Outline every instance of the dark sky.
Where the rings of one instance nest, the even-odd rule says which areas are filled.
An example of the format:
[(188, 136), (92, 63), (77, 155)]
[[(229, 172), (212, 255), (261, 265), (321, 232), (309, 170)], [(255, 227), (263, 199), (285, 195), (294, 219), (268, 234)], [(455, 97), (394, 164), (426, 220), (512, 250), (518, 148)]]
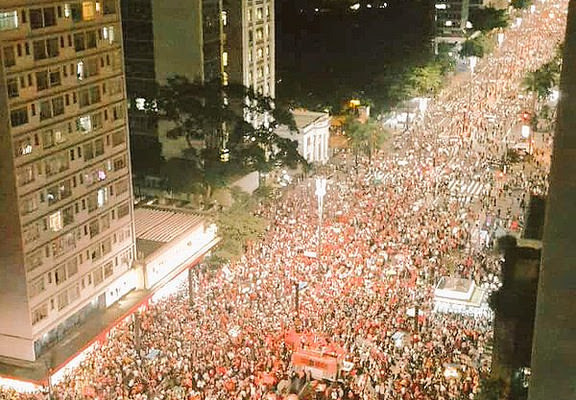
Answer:
[[(384, 9), (384, 1), (360, 2), (373, 4), (371, 9), (364, 7), (353, 13), (346, 7), (323, 8), (318, 13), (314, 10), (322, 1), (277, 0), (277, 76), (281, 81), (278, 85), (278, 96), (281, 100), (311, 98), (320, 102), (327, 97), (334, 97), (336, 92), (346, 97), (350, 91), (364, 91), (381, 73), (420, 61), (429, 56), (430, 48), (431, 3), (427, 0), (420, 1), (390, 0)], [(338, 4), (339, 0), (331, 0), (331, 2)]]

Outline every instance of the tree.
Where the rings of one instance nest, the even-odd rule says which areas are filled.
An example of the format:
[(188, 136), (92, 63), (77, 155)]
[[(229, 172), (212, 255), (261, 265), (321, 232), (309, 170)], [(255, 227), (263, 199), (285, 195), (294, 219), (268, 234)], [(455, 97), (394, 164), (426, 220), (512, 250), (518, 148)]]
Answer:
[[(200, 190), (208, 201), (215, 187), (224, 186), (232, 176), (256, 170), (267, 171), (276, 166), (287, 165), (292, 167), (305, 162), (297, 150), (297, 143), (292, 140), (279, 137), (275, 132), (280, 123), (288, 126), (291, 131), (296, 131), (296, 127), (292, 114), (282, 107), (276, 107), (272, 98), (258, 94), (251, 89), (237, 84), (223, 85), (218, 81), (204, 83), (190, 82), (186, 77), (176, 76), (168, 79), (167, 83), (159, 87), (157, 106), (160, 117), (170, 121), (174, 124), (174, 129), (168, 132), (168, 138), (185, 137), (189, 148), (183, 157), (188, 161), (173, 162), (167, 168), (169, 185), (196, 191)], [(175, 170), (172, 165), (182, 166), (188, 174), (193, 174), (194, 178), (181, 176), (183, 172)], [(198, 142), (203, 143), (203, 148), (198, 148)]]
[(486, 7), (482, 8), (471, 8), (470, 11), (469, 19), (474, 29), (483, 32), (488, 32), (494, 29), (507, 27), (509, 23), (509, 17), (505, 9), (498, 9), (491, 7)]
[(230, 208), (218, 214), (215, 218), (215, 222), (218, 227), (218, 231), (222, 241), (213, 255), (219, 258), (229, 260), (234, 259), (242, 255), (248, 242), (253, 241), (261, 237), (264, 233), (269, 223), (265, 218), (254, 215), (253, 211), (256, 206), (253, 199), (246, 194), (238, 192), (233, 192), (234, 202)]
[(493, 50), (494, 45), (489, 38), (483, 35), (479, 35), (478, 37), (464, 41), (460, 50), (460, 56), (465, 58), (474, 56), (480, 58), (489, 53)]
[(356, 164), (358, 164), (358, 156), (361, 154), (367, 155), (370, 159), (375, 150), (380, 148), (388, 136), (377, 124), (370, 120), (366, 123), (362, 123), (355, 119), (350, 117), (347, 120), (345, 124), (345, 133), (348, 138), (348, 144), (355, 156)]
[(529, 7), (532, 3), (532, 0), (512, 0), (511, 3), (510, 3), (513, 8), (518, 9), (525, 9)]
[(408, 78), (408, 83), (413, 89), (411, 92), (416, 95), (426, 97), (434, 95), (439, 91), (443, 83), (442, 66), (438, 63), (430, 63), (424, 66), (416, 67), (410, 71)]

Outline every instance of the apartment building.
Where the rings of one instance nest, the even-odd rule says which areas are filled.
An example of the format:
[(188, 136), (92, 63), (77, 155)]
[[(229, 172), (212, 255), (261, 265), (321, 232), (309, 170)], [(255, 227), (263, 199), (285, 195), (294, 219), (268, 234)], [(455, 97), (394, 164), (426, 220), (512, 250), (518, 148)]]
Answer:
[(223, 30), (226, 40), (222, 61), (225, 80), (236, 83), (241, 83), (245, 86), (254, 88), (258, 93), (275, 98), (275, 13), (274, 0), (224, 0), (223, 9)]
[(135, 241), (134, 236), (130, 163), (126, 117), (126, 103), (119, 4), (117, 0), (69, 1), (34, 0), (4, 0), (0, 5), (0, 43), (2, 59), (0, 70), (0, 122), (2, 129), (0, 140), (0, 355), (25, 360), (34, 360), (71, 328), (85, 320), (94, 310), (105, 309), (136, 285), (131, 269)]
[[(165, 138), (172, 124), (157, 120), (155, 116), (145, 112), (145, 103), (155, 97), (155, 83), (165, 83), (170, 76), (181, 75), (191, 80), (206, 81), (221, 79), (224, 84), (239, 83), (272, 97), (275, 97), (275, 47), (274, 0), (195, 0), (184, 2), (177, 0), (122, 0), (124, 40), (126, 55), (127, 87), (130, 106), (129, 111), (130, 131), (133, 136), (135, 148), (146, 148), (151, 146), (156, 139), (162, 142), (164, 158), (178, 157), (188, 143)], [(221, 138), (210, 138), (208, 145), (223, 145)], [(134, 155), (136, 165), (140, 165), (137, 150)]]

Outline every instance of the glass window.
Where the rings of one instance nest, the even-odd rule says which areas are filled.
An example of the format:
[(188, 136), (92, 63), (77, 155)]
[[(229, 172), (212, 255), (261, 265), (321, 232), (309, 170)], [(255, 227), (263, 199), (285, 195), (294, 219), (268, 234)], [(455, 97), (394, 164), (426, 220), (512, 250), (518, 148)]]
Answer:
[(92, 142), (90, 142), (83, 145), (83, 156), (85, 161), (88, 161), (94, 158), (94, 147)]
[(86, 32), (86, 48), (89, 49), (96, 48), (97, 46), (97, 40), (96, 31), (90, 31)]
[(42, 71), (36, 72), (36, 83), (37, 91), (41, 91), (47, 89), (48, 89), (49, 85), (48, 75), (48, 71), (44, 70), (46, 71)]
[(59, 41), (57, 37), (53, 38), (51, 38), (46, 40), (46, 46), (48, 57), (52, 58), (53, 57), (57, 57), (59, 54), (60, 45), (59, 47)]
[(10, 115), (11, 122), (11, 126), (14, 127), (20, 126), (25, 124), (28, 123), (28, 114), (27, 109), (26, 107), (22, 107), (22, 108), (11, 110)]
[(30, 9), (29, 12), (30, 21), (30, 25), (31, 29), (36, 29), (44, 27), (43, 22), (42, 9)]
[(77, 129), (83, 132), (88, 132), (92, 131), (92, 123), (90, 115), (86, 115), (79, 118), (78, 117), (77, 123)]
[(56, 15), (55, 8), (53, 7), (48, 7), (43, 9), (44, 25), (46, 27), (55, 26), (56, 24)]
[(112, 137), (112, 142), (113, 146), (115, 146), (125, 143), (126, 139), (124, 131), (120, 130), (118, 131), (113, 132)]
[(46, 303), (45, 303), (32, 311), (32, 323), (33, 325), (37, 323), (46, 318), (47, 318), (48, 314), (48, 307)]
[(64, 100), (63, 96), (60, 96), (53, 99), (52, 98), (52, 102), (53, 116), (63, 115), (65, 111)]
[(103, 0), (103, 14), (115, 14), (116, 12), (116, 0)]
[(108, 262), (103, 266), (104, 276), (105, 279), (113, 275), (113, 266), (112, 262)]
[(7, 46), (3, 48), (4, 62), (4, 66), (7, 67), (15, 66), (16, 62), (15, 54), (14, 50), (14, 46)]
[(49, 216), (49, 228), (54, 232), (60, 231), (63, 227), (63, 225), (62, 216), (60, 211), (57, 211)]
[(82, 51), (86, 49), (85, 40), (85, 34), (83, 33), (77, 33), (73, 35), (74, 41), (74, 47), (77, 52)]
[(68, 295), (67, 291), (62, 291), (64, 292), (59, 293), (57, 297), (58, 303), (58, 310), (61, 310), (65, 308), (69, 303), (68, 299)]
[(61, 79), (60, 70), (58, 69), (59, 70), (54, 70), (50, 71), (49, 77), (50, 87), (60, 86), (61, 84)]
[(18, 16), (17, 11), (9, 11), (7, 12), (0, 12), (0, 31), (9, 30), (18, 28)]
[(92, 1), (86, 1), (82, 2), (82, 18), (85, 22), (86, 21), (94, 20), (96, 11), (95, 7), (95, 3)]
[(95, 157), (97, 157), (103, 154), (104, 154), (104, 142), (102, 138), (95, 140), (94, 145), (94, 153)]
[(66, 271), (66, 267), (64, 264), (57, 267), (54, 273), (55, 282), (57, 285), (62, 283), (66, 281), (67, 280)]

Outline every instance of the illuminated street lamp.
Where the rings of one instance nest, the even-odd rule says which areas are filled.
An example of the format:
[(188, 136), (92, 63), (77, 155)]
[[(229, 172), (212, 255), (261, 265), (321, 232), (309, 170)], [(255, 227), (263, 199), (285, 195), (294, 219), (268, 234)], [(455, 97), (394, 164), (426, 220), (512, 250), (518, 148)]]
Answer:
[(321, 234), (321, 230), (323, 218), (323, 205), (324, 197), (326, 193), (326, 187), (327, 181), (325, 177), (317, 177), (315, 181), (316, 189), (315, 193), (317, 197), (318, 203), (318, 240), (317, 257), (320, 264), (321, 242), (322, 237)]

